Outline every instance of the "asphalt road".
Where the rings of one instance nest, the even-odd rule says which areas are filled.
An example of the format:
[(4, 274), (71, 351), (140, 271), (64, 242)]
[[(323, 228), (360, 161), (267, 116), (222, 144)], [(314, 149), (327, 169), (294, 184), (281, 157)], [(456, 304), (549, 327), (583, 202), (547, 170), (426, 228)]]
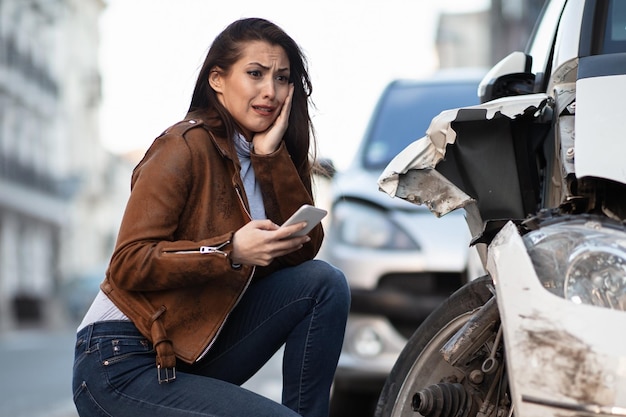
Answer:
[[(33, 329), (13, 331), (0, 334), (0, 417), (77, 417), (72, 400), (71, 377), (72, 373), (73, 351), (75, 340), (75, 329), (70, 328), (62, 330)], [(269, 398), (280, 401), (281, 383), (280, 359), (282, 352), (278, 353), (259, 373), (243, 386)]]

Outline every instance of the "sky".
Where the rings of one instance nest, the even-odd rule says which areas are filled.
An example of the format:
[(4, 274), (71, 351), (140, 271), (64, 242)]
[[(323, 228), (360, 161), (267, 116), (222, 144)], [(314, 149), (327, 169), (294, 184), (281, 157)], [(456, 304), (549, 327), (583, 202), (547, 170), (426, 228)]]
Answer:
[(355, 152), (380, 93), (389, 82), (397, 78), (424, 78), (437, 69), (434, 38), (438, 16), (441, 10), (463, 11), (487, 7), (489, 0), (337, 0), (300, 1), (296, 0), (232, 0), (220, 2), (213, 0), (107, 0), (107, 7), (101, 18), (100, 64), (103, 80), (103, 99), (100, 123), (101, 141), (106, 149), (115, 153), (145, 150), (159, 133), (185, 116), (198, 72), (213, 39), (232, 21), (245, 17), (261, 17), (273, 21), (288, 33), (301, 47), (307, 58), (313, 85), (313, 101), (315, 105), (311, 110), (318, 146), (318, 155), (331, 159), (340, 170), (346, 168)]

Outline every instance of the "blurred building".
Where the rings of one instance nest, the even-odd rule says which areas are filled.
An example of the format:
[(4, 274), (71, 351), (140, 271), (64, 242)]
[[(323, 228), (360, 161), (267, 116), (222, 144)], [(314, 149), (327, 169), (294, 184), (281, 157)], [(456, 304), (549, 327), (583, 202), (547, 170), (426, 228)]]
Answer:
[(436, 44), (441, 68), (462, 67), (490, 67), (513, 51), (523, 51), (528, 41), (545, 0), (491, 0), (489, 8), (468, 13), (447, 12), (440, 15), (436, 37)]
[[(101, 86), (98, 60), (99, 38), (99, 17), (105, 6), (104, 0), (0, 0), (0, 331), (28, 323), (45, 324), (53, 315), (50, 306), (63, 282), (110, 257), (124, 198), (118, 191), (127, 188), (130, 165), (107, 152), (100, 146), (98, 121), (101, 96)], [(120, 189), (121, 177), (125, 185)]]

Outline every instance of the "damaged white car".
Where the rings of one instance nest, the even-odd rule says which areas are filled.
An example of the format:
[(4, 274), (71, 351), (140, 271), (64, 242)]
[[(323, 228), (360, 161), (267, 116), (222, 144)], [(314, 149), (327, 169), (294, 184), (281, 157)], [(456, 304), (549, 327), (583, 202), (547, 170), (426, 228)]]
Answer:
[(376, 416), (592, 416), (626, 416), (626, 235), (626, 151), (624, 105), (626, 94), (626, 0), (553, 0), (547, 2), (527, 52), (514, 52), (489, 72), (479, 87), (483, 105), (445, 111), (433, 120), (426, 137), (410, 145), (391, 162), (379, 179), (379, 187), (390, 195), (427, 206), (437, 217), (464, 207), (474, 243), (478, 248), (489, 275), (466, 284), (429, 317), (410, 339), (391, 372), (379, 399)]

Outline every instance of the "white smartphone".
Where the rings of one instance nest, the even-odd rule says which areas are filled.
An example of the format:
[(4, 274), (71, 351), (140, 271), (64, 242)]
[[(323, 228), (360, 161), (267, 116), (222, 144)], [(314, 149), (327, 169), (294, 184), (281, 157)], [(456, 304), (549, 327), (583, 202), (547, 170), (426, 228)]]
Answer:
[(326, 215), (328, 211), (309, 205), (305, 204), (298, 209), (288, 220), (283, 223), (282, 227), (288, 226), (302, 222), (306, 222), (307, 224), (305, 228), (289, 236), (303, 236), (310, 232)]

